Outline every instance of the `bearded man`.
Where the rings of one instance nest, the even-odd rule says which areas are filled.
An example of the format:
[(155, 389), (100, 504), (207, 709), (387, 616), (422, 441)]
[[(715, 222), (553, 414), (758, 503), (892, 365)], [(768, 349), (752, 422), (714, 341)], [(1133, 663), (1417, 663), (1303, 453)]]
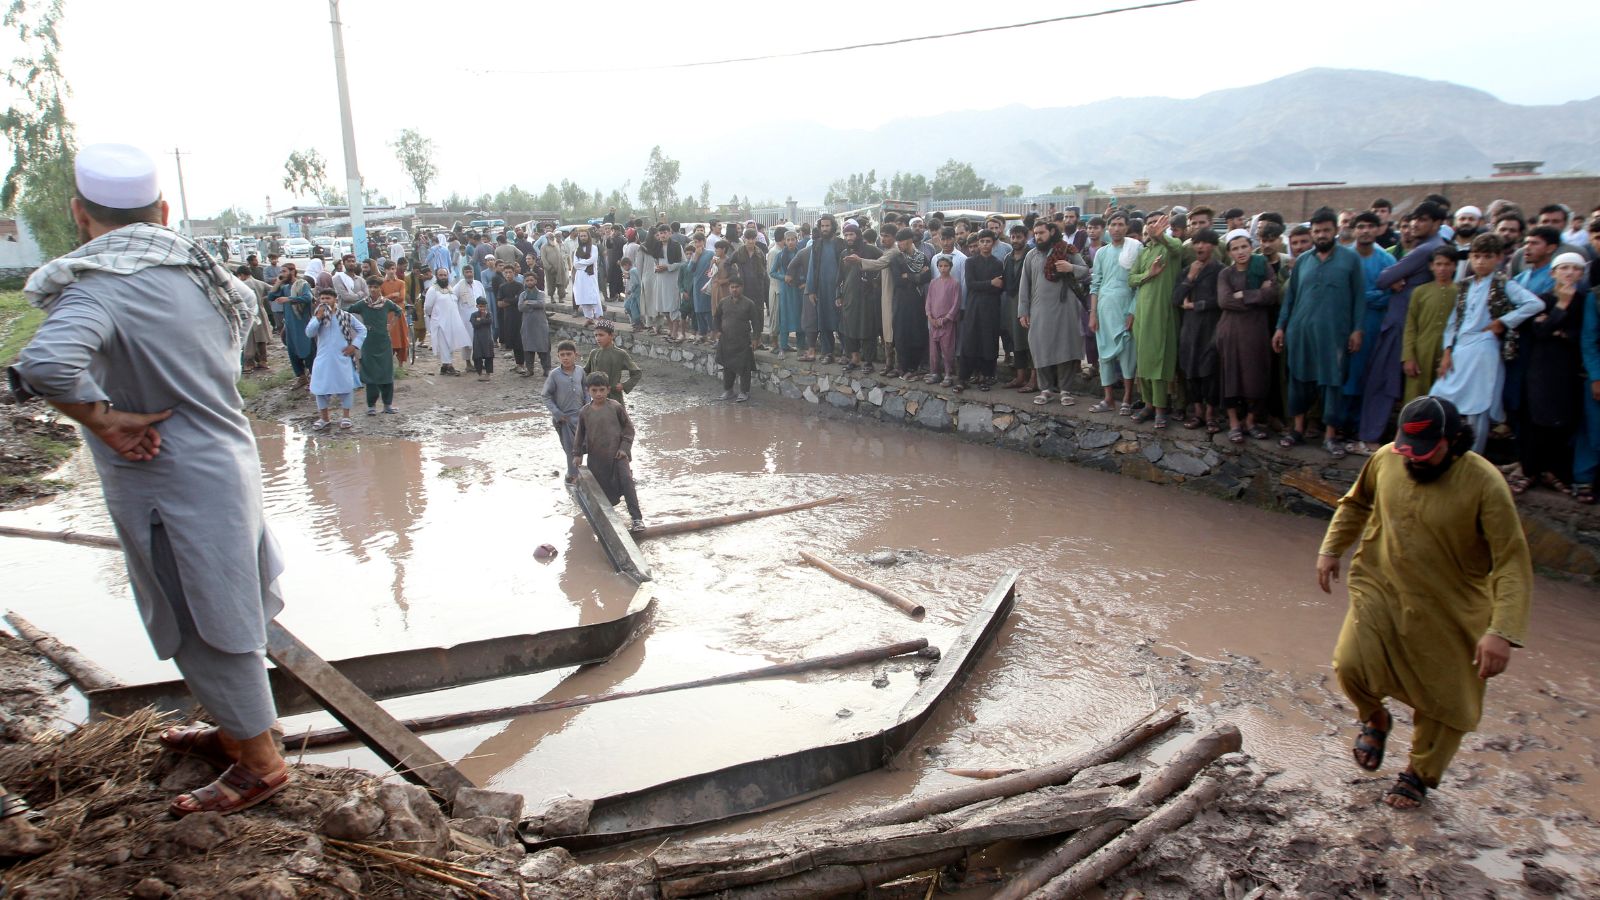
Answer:
[(1350, 604), (1333, 656), (1338, 683), (1355, 706), (1363, 725), (1352, 751), (1357, 766), (1371, 772), (1380, 769), (1393, 720), (1383, 701), (1389, 696), (1413, 708), (1414, 731), (1409, 762), (1384, 800), (1395, 809), (1414, 809), (1439, 782), (1465, 735), (1479, 724), (1487, 680), (1506, 670), (1512, 646), (1523, 646), (1527, 630), (1532, 580), (1530, 553), (1508, 485), (1494, 465), (1472, 450), (1473, 431), (1450, 401), (1424, 395), (1403, 408), (1395, 441), (1370, 457), (1356, 482), (1340, 501), (1317, 559), (1318, 584), (1325, 593), (1338, 578), (1342, 553), (1359, 542), (1347, 579)]

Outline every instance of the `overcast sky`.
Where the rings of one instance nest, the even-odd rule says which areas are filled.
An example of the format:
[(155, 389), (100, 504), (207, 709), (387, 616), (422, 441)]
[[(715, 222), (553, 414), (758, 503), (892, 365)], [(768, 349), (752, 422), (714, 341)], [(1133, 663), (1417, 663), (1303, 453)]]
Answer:
[[(342, 0), (358, 156), (365, 182), (398, 202), (415, 199), (389, 145), (402, 128), (417, 127), (435, 140), (440, 177), (429, 197), (493, 192), (514, 182), (535, 192), (565, 177), (608, 192), (630, 179), (635, 190), (652, 144), (673, 155), (694, 144), (733, 137), (761, 151), (759, 122), (778, 119), (869, 129), (887, 118), (1007, 105), (1064, 106), (1121, 96), (1191, 97), (1319, 66), (1376, 69), (1465, 84), (1514, 103), (1554, 105), (1600, 93), (1579, 35), (1600, 35), (1600, 1), (1548, 0), (1532, 16), (1498, 0), (1416, 0), (1378, 5), (1218, 0), (987, 34), (806, 58), (666, 72), (627, 72), (596, 91), (582, 77), (532, 73), (685, 62), (776, 53), (956, 30), (1129, 5), (1138, 0), (1101, 0), (1016, 4), (916, 0), (909, 2), (674, 3)], [(236, 204), (255, 214), (292, 202), (282, 185), (284, 159), (293, 148), (317, 148), (328, 161), (330, 179), (343, 188), (344, 165), (326, 0), (233, 3), (195, 0), (66, 0), (64, 66), (73, 91), (68, 108), (82, 143), (119, 140), (165, 155), (164, 187), (177, 215), (178, 195), (172, 148), (182, 147), (190, 212), (197, 219)], [(1079, 76), (1043, 88), (1030, 60), (1077, 58)], [(708, 172), (684, 170), (679, 193), (691, 193), (708, 178), (715, 197), (743, 191)], [(898, 69), (908, 74), (899, 96), (883, 99), (881, 73)], [(1096, 66), (1109, 53), (1118, 53), (1117, 84)], [(975, 135), (969, 157), (982, 169), (982, 135)], [(819, 200), (820, 187), (800, 186), (796, 199)], [(486, 103), (497, 111), (492, 124), (484, 125)]]

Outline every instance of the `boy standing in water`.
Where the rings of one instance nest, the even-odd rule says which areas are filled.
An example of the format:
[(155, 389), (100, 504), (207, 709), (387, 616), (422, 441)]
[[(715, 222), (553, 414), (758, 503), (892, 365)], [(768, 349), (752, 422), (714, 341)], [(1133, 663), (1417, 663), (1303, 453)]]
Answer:
[(577, 466), (575, 460), (578, 419), (585, 402), (585, 369), (577, 364), (578, 353), (575, 343), (564, 339), (557, 346), (556, 355), (560, 366), (547, 374), (542, 394), (567, 461), (566, 482), (573, 483), (577, 478)]
[(638, 531), (644, 527), (630, 466), (631, 450), (635, 433), (633, 424), (622, 404), (609, 398), (609, 384), (604, 374), (595, 371), (585, 378), (590, 402), (579, 413), (572, 464), (581, 465), (586, 454), (589, 459), (588, 468), (612, 505), (624, 498), (631, 518), (630, 531)]
[[(625, 394), (634, 391), (642, 378), (642, 371), (632, 360), (628, 352), (613, 345), (615, 329), (611, 323), (603, 321), (596, 326), (596, 349), (590, 353), (583, 366), (584, 372), (592, 374), (599, 373), (607, 376), (607, 383), (611, 390), (611, 399), (625, 406)], [(621, 377), (624, 372), (630, 374), (627, 383), (622, 382)]]

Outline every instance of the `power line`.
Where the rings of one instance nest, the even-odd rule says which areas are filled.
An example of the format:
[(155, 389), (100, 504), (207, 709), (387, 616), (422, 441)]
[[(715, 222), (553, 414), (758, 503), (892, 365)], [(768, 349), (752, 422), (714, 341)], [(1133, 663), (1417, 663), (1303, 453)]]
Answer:
[(583, 69), (522, 70), (504, 69), (474, 70), (486, 74), (529, 75), (578, 75), (614, 72), (639, 72), (692, 69), (773, 60), (805, 57), (960, 37), (1112, 15), (1191, 3), (1197, 0), (1156, 0), (1142, 4), (1041, 19), (1025, 22), (982, 27), (950, 32), (823, 48), (755, 56), (681, 63), (632, 66), (611, 66)]

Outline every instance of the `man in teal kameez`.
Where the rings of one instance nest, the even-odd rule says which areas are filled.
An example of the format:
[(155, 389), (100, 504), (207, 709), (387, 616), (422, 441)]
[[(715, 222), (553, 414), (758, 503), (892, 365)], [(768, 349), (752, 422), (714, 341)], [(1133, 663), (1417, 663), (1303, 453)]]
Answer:
[(1182, 268), (1182, 243), (1167, 233), (1170, 217), (1165, 214), (1153, 217), (1145, 226), (1145, 242), (1129, 275), (1129, 286), (1136, 289), (1133, 326), (1137, 373), (1146, 407), (1133, 418), (1140, 423), (1154, 414), (1156, 429), (1166, 428), (1169, 405), (1169, 386), (1176, 372), (1178, 353), (1178, 312), (1171, 302), (1174, 286)]
[(1294, 419), (1293, 430), (1279, 441), (1286, 448), (1303, 443), (1307, 413), (1321, 400), (1325, 450), (1336, 459), (1347, 455), (1343, 445), (1334, 439), (1338, 428), (1347, 424), (1343, 391), (1349, 355), (1359, 351), (1362, 342), (1361, 317), (1365, 304), (1365, 284), (1360, 257), (1354, 251), (1336, 244), (1337, 218), (1331, 210), (1323, 209), (1314, 214), (1311, 221), (1312, 250), (1297, 257), (1285, 294), (1273, 343), (1274, 352), (1286, 353), (1289, 379), (1286, 389), (1289, 413)]

